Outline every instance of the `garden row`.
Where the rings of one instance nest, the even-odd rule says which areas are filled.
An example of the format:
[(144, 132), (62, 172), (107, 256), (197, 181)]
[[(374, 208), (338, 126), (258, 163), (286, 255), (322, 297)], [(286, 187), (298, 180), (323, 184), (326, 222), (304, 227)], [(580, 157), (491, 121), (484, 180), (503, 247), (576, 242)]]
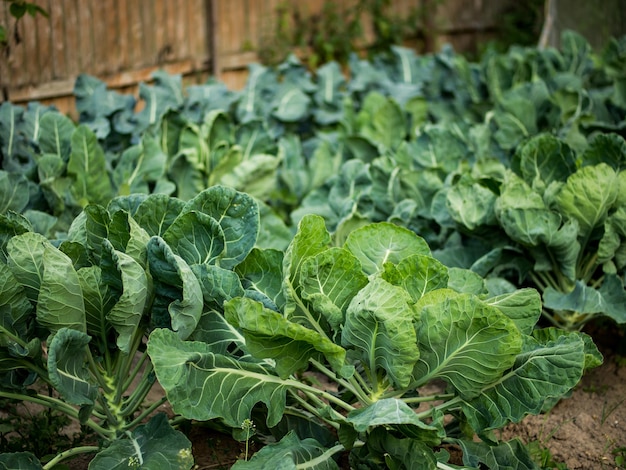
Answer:
[[(0, 105), (0, 258), (0, 397), (35, 402), (71, 416), (98, 434), (102, 444), (68, 449), (45, 464), (30, 453), (0, 454), (0, 461), (11, 468), (46, 469), (80, 452), (98, 452), (88, 468), (192, 468), (191, 443), (162, 415), (151, 415), (162, 402), (145, 403), (156, 379), (176, 413), (186, 419), (220, 422), (241, 439), (257, 438), (269, 445), (235, 468), (263, 468), (266, 461), (292, 468), (337, 468), (336, 459), (347, 455), (353, 468), (506, 468), (537, 468), (519, 441), (499, 442), (493, 431), (553, 406), (577, 384), (585, 370), (603, 362), (591, 338), (578, 330), (598, 315), (624, 324), (626, 299), (626, 38), (612, 41), (602, 54), (594, 54), (583, 38), (568, 31), (561, 51), (518, 47), (473, 63), (447, 49), (436, 55), (418, 56), (403, 47), (370, 60), (352, 58), (347, 81), (336, 63), (327, 64), (312, 75), (294, 57), (274, 69), (252, 64), (246, 89), (235, 93), (218, 82), (183, 88), (179, 77), (156, 73), (153, 84), (140, 86), (141, 111), (132, 96), (118, 94), (93, 77), (80, 76), (75, 89), (79, 123), (35, 102), (24, 108), (7, 103)], [(461, 448), (464, 467), (453, 466), (445, 446)], [(56, 392), (41, 393), (45, 384)]]

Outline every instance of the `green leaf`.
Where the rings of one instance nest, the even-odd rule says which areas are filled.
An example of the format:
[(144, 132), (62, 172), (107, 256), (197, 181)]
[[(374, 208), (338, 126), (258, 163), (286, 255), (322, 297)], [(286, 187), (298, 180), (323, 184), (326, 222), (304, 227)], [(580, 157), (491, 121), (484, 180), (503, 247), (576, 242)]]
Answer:
[(418, 384), (423, 384), (435, 378), (445, 379), (463, 398), (468, 399), (478, 396), (483, 392), (485, 385), (498, 380), (505, 370), (511, 367), (522, 347), (522, 338), (515, 324), (495, 307), (488, 305), (472, 295), (456, 293), (448, 289), (440, 289), (426, 294), (416, 305), (417, 310), (421, 312), (417, 329), (420, 357), (413, 374)]
[(431, 256), (420, 254), (415, 255), (411, 255), (402, 260), (396, 265), (389, 263), (385, 263), (382, 275), (383, 279), (392, 284), (403, 287), (411, 296), (415, 303), (428, 292), (437, 289), (447, 287), (449, 278), (448, 273), (448, 268)]
[(25, 209), (29, 201), (29, 185), (28, 180), (24, 175), (16, 173), (10, 173), (0, 170), (0, 213), (5, 213), (9, 211), (20, 213)]
[(301, 298), (311, 303), (314, 311), (322, 316), (330, 325), (334, 331), (339, 331), (340, 326), (343, 322), (348, 305), (357, 292), (367, 284), (367, 277), (363, 274), (360, 263), (357, 258), (348, 251), (337, 247), (332, 247), (316, 255), (308, 257), (303, 261), (301, 271)]
[(369, 224), (355, 230), (349, 234), (344, 247), (358, 258), (362, 265), (364, 272), (369, 275), (383, 270), (384, 264), (388, 262), (396, 264), (411, 255), (420, 254), (431, 255), (427, 242), (410, 230), (387, 222)]
[(206, 214), (217, 220), (223, 231), (225, 242), (225, 250), (218, 263), (222, 268), (231, 269), (238, 264), (245, 258), (255, 245), (259, 230), (259, 210), (255, 200), (247, 194), (239, 192), (232, 188), (221, 186), (214, 186), (202, 192), (192, 199), (188, 201), (184, 208), (184, 212), (195, 210)]
[(146, 272), (138, 262), (128, 255), (114, 249), (110, 243), (105, 241), (102, 260), (102, 277), (116, 292), (117, 301), (107, 313), (106, 320), (113, 326), (117, 333), (116, 344), (122, 352), (129, 354), (137, 330), (144, 315), (144, 311), (152, 293), (152, 287)]
[[(0, 326), (11, 331), (21, 337), (27, 327), (28, 318), (33, 311), (32, 305), (30, 303), (23, 287), (18, 281), (6, 264), (0, 262), (0, 312), (4, 312), (0, 320)], [(0, 334), (0, 345), (5, 346), (7, 339), (4, 335)]]
[(36, 304), (43, 276), (43, 256), (47, 246), (52, 246), (48, 240), (42, 235), (32, 232), (27, 232), (13, 237), (8, 241), (7, 248), (7, 263), (18, 282), (24, 286), (25, 293), (30, 301), (34, 304)]
[(262, 250), (255, 247), (241, 264), (234, 269), (241, 279), (242, 286), (248, 291), (254, 291), (268, 298), (278, 309), (283, 307), (285, 303), (284, 297), (282, 289), (283, 277), (282, 271), (283, 267), (283, 252), (271, 249)]
[(94, 337), (96, 341), (107, 338), (110, 326), (106, 320), (106, 315), (115, 304), (116, 299), (111, 292), (108, 285), (103, 282), (102, 277), (102, 269), (98, 266), (87, 266), (77, 270), (77, 272), (84, 300), (87, 333)]
[(186, 339), (194, 330), (200, 318), (203, 308), (203, 298), (202, 289), (198, 280), (189, 266), (183, 259), (175, 254), (163, 239), (155, 236), (150, 239), (147, 248), (147, 256), (150, 272), (154, 280), (154, 291), (155, 297), (152, 308), (152, 319), (156, 326), (171, 326), (177, 332), (181, 339)]
[(70, 156), (72, 145), (72, 137), (75, 130), (75, 125), (71, 119), (63, 114), (51, 112), (43, 115), (40, 122), (41, 128), (38, 144), (43, 154), (52, 154), (58, 157), (62, 162), (67, 162)]
[(71, 328), (84, 333), (86, 329), (86, 319), (84, 301), (79, 277), (70, 258), (62, 252), (50, 245), (44, 247), (42, 263), (43, 267), (37, 300), (37, 321), (53, 333), (62, 328)]
[(268, 408), (267, 425), (271, 427), (279, 423), (285, 408), (286, 392), (291, 382), (281, 380), (264, 366), (255, 363), (240, 361), (229, 355), (225, 356), (212, 353), (208, 344), (201, 342), (183, 342), (172, 330), (156, 329), (151, 333), (148, 343), (148, 352), (152, 360), (159, 383), (163, 386), (174, 411), (189, 419), (194, 419), (203, 421), (218, 418), (222, 418), (227, 426), (240, 427), (243, 421), (250, 418), (253, 407), (258, 403), (264, 403)]
[(191, 443), (183, 433), (172, 428), (165, 413), (159, 413), (150, 419), (148, 423), (137, 427), (133, 432), (127, 432), (127, 437), (114, 440), (111, 444), (96, 455), (89, 465), (90, 470), (126, 470), (134, 468), (161, 470), (190, 470), (194, 464)]
[(619, 187), (617, 175), (611, 167), (604, 163), (593, 166), (583, 167), (570, 176), (555, 199), (556, 205), (560, 211), (568, 217), (575, 219), (578, 223), (581, 237), (588, 237), (593, 229), (603, 224), (618, 195)]
[(519, 422), (526, 414), (537, 414), (542, 411), (544, 404), (549, 403), (552, 399), (562, 397), (580, 381), (585, 363), (585, 354), (583, 340), (575, 333), (568, 333), (542, 343), (530, 337), (525, 337), (521, 353), (517, 356), (511, 368), (497, 380), (491, 380), (491, 385), (482, 387), (482, 394), (462, 402), (462, 409), (473, 429), (480, 433), (488, 430), (497, 429), (509, 422)]
[(407, 425), (412, 426), (435, 436), (431, 436), (436, 446), (438, 430), (436, 426), (427, 424), (420, 419), (412, 408), (400, 399), (392, 398), (388, 398), (379, 400), (368, 406), (349, 412), (346, 418), (348, 422), (352, 424), (357, 431), (361, 433), (378, 426), (401, 425)]
[(541, 134), (533, 137), (517, 149), (516, 156), (519, 160), (521, 175), (526, 183), (541, 193), (552, 181), (565, 181), (570, 175), (576, 171), (576, 157), (573, 151), (567, 144), (550, 134)]
[(145, 199), (137, 208), (136, 212), (133, 217), (140, 226), (151, 236), (162, 236), (169, 227), (180, 214), (185, 204), (182, 200), (168, 196), (164, 194), (152, 194)]
[(489, 298), (483, 301), (487, 304), (496, 307), (516, 324), (521, 333), (528, 335), (531, 334), (542, 312), (542, 302), (540, 294), (535, 289), (525, 288), (508, 293)]
[(225, 241), (224, 232), (216, 219), (202, 212), (194, 211), (188, 211), (176, 218), (162, 236), (175, 253), (180, 256), (190, 265), (199, 264), (214, 264), (219, 262), (219, 258), (225, 251)]
[(191, 265), (191, 268), (200, 283), (204, 299), (205, 305), (213, 305), (221, 310), (223, 302), (235, 297), (243, 296), (245, 292), (238, 275), (234, 272), (217, 266), (204, 264), (198, 265)]
[(311, 357), (319, 359), (320, 354), (324, 356), (339, 375), (347, 378), (353, 372), (353, 368), (345, 364), (346, 351), (318, 332), (285, 319), (282, 314), (263, 307), (261, 303), (247, 298), (234, 298), (224, 304), (225, 317), (228, 322), (239, 328), (246, 339), (246, 346), (250, 353), (258, 359), (274, 359), (276, 363), (275, 367), (276, 371), (281, 378), (286, 378), (290, 375), (305, 368)]
[(485, 187), (478, 183), (461, 179), (456, 185), (451, 187), (447, 194), (446, 205), (451, 217), (458, 223), (470, 230), (474, 230), (481, 226), (494, 224), (495, 220), (494, 208), (496, 200), (496, 196), (490, 189)]
[(36, 456), (29, 452), (19, 452), (15, 453), (4, 453), (0, 454), (0, 470), (43, 470), (43, 468)]
[(289, 85), (281, 87), (280, 91), (276, 96), (272, 105), (273, 111), (272, 115), (281, 121), (291, 123), (303, 120), (309, 112), (309, 107), (311, 100), (308, 95), (304, 93), (301, 89), (294, 85)]
[(332, 457), (332, 453), (325, 453), (326, 449), (313, 438), (309, 438), (302, 440), (299, 439), (295, 432), (291, 431), (278, 442), (278, 443), (267, 445), (253, 455), (249, 461), (239, 460), (230, 468), (235, 469), (243, 469), (258, 470), (270, 468), (277, 470), (296, 470), (299, 468), (304, 468), (314, 470), (339, 470), (338, 465)]
[(452, 440), (461, 447), (463, 451), (463, 463), (474, 468), (482, 468), (482, 464), (487, 468), (494, 470), (507, 470), (511, 469), (520, 470), (539, 470), (538, 466), (532, 459), (526, 446), (520, 441), (516, 439), (493, 446), (483, 442), (476, 442), (457, 439)]
[(359, 129), (358, 133), (376, 143), (381, 151), (392, 150), (398, 147), (405, 138), (407, 130), (407, 126), (404, 114), (398, 104), (394, 100), (386, 98), (382, 95), (376, 92), (372, 92), (366, 96), (357, 118)]
[(88, 347), (91, 337), (82, 332), (62, 327), (54, 336), (48, 347), (48, 359), (47, 364), (48, 374), (53, 385), (60, 393), (64, 400), (71, 404), (78, 405), (93, 405), (98, 393), (98, 387), (90, 382), (90, 373), (87, 365)]
[(138, 145), (130, 147), (123, 152), (119, 158), (112, 176), (120, 195), (126, 195), (136, 193), (150, 193), (150, 188), (148, 184), (158, 181), (164, 175), (167, 158), (156, 140), (146, 134)]
[(112, 186), (109, 179), (104, 152), (95, 135), (86, 125), (79, 125), (72, 135), (71, 142), (72, 149), (67, 166), (67, 171), (74, 179), (72, 186), (72, 193), (81, 206), (85, 206), (90, 203), (106, 204), (113, 196)]
[(346, 312), (346, 318), (341, 337), (341, 343), (344, 347), (357, 350), (363, 363), (368, 369), (375, 387), (377, 387), (376, 378), (380, 369), (384, 370), (397, 389), (409, 386), (412, 371), (420, 355), (417, 344), (413, 322), (418, 315), (414, 309), (412, 299), (402, 288), (392, 285), (379, 277), (375, 277), (369, 284), (359, 291), (350, 303)]

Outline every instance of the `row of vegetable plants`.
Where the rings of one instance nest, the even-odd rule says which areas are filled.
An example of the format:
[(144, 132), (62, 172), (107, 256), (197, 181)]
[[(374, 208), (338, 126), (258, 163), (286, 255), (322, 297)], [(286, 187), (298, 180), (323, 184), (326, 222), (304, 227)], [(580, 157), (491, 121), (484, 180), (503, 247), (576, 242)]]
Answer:
[[(248, 85), (238, 93), (217, 82), (183, 88), (180, 77), (155, 72), (153, 83), (140, 86), (141, 111), (134, 97), (110, 91), (101, 80), (83, 75), (75, 83), (78, 123), (42, 104), (0, 104), (0, 178), (1, 366), (0, 397), (38, 403), (73, 417), (99, 435), (100, 445), (72, 448), (43, 463), (30, 453), (0, 454), (0, 461), (12, 468), (50, 468), (80, 452), (97, 452), (89, 468), (192, 468), (191, 442), (175, 427), (180, 419), (220, 422), (241, 439), (250, 437), (252, 420), (257, 438), (268, 444), (251, 459), (234, 467), (255, 468), (279, 461), (288, 468), (337, 468), (339, 458), (348, 458), (353, 468), (509, 468), (538, 468), (519, 441), (499, 442), (494, 431), (529, 414), (549, 410), (578, 383), (585, 370), (603, 361), (591, 338), (579, 330), (599, 316), (624, 324), (626, 247), (626, 142), (626, 38), (616, 39), (599, 55), (576, 33), (566, 32), (562, 50), (517, 47), (472, 63), (448, 48), (424, 57), (400, 47), (371, 60), (351, 59), (348, 80), (334, 62), (311, 73), (293, 56), (275, 69), (251, 64)], [(163, 402), (145, 403), (149, 391), (157, 379), (177, 416), (170, 420), (153, 412)], [(449, 462), (448, 445), (462, 448), (463, 466)], [(42, 394), (41, 383), (55, 391)]]

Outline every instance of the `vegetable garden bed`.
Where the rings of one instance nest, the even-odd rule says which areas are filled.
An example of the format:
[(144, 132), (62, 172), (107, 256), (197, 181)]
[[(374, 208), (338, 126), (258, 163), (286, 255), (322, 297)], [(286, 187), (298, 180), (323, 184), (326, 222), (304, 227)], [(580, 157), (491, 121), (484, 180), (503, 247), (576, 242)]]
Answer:
[[(184, 431), (187, 420), (218, 425), (240, 441), (266, 444), (251, 458), (239, 460), (233, 468), (260, 468), (280, 462), (288, 468), (441, 468), (539, 468), (530, 447), (515, 439), (500, 440), (499, 430), (528, 416), (552, 411), (603, 359), (591, 336), (580, 331), (600, 321), (610, 324), (609, 334), (619, 335), (626, 320), (626, 141), (626, 38), (612, 41), (601, 55), (593, 53), (583, 38), (568, 31), (561, 51), (513, 48), (505, 54), (488, 54), (474, 64), (449, 49), (423, 58), (402, 47), (370, 60), (352, 58), (349, 81), (332, 62), (312, 74), (293, 57), (275, 69), (252, 64), (246, 89), (236, 93), (215, 82), (183, 89), (179, 77), (156, 72), (153, 84), (141, 86), (141, 111), (134, 98), (110, 91), (96, 78), (81, 75), (75, 86), (79, 123), (34, 102), (24, 109), (6, 102), (0, 106), (0, 171), (1, 398), (36, 403), (72, 417), (98, 437), (87, 446), (70, 447), (49, 460), (26, 452), (0, 454), (6, 468), (47, 469), (82, 452), (95, 454), (88, 468), (193, 468), (192, 445)], [(166, 402), (172, 415), (154, 414)], [(158, 385), (167, 395), (149, 400)]]

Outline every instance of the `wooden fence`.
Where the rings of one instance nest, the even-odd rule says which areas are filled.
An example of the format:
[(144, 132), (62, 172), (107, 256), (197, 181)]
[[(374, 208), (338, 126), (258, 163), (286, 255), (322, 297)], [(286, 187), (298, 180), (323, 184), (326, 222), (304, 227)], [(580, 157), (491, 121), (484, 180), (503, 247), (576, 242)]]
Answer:
[[(15, 28), (15, 20), (9, 15), (7, 2), (0, 2), (0, 24), (5, 25), (10, 36), (9, 46), (0, 57), (0, 84), (5, 98), (17, 104), (35, 100), (54, 104), (67, 113), (74, 109), (73, 86), (78, 73), (87, 73), (103, 80), (112, 88), (134, 92), (139, 81), (147, 81), (156, 68), (183, 75), (186, 83), (203, 81), (212, 74), (236, 90), (245, 84), (247, 63), (259, 60), (258, 50), (276, 30), (276, 11), (282, 5), (297, 6), (304, 15), (320, 14), (325, 0), (310, 0), (305, 2), (281, 0), (29, 0), (38, 4), (49, 13), (49, 17), (23, 17)], [(465, 50), (478, 40), (488, 38), (497, 24), (499, 16), (517, 0), (392, 0), (392, 14), (406, 15), (415, 8), (424, 8), (428, 14), (424, 18), (432, 34), (430, 47), (437, 49), (442, 42), (451, 42), (459, 50)], [(337, 0), (338, 9), (356, 0)], [(366, 31), (365, 46), (372, 37), (371, 31)]]

